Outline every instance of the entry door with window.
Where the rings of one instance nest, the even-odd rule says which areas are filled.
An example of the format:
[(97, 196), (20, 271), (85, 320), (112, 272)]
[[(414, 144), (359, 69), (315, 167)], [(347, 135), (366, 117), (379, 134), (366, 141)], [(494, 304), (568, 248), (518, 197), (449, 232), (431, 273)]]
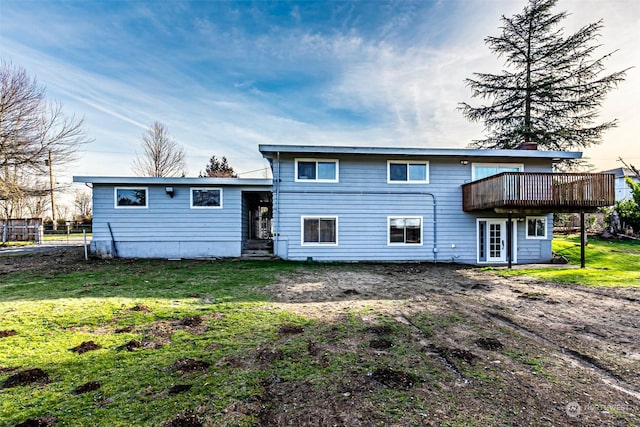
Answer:
[(478, 222), (478, 262), (500, 263), (506, 261), (507, 245), (506, 220), (482, 220)]

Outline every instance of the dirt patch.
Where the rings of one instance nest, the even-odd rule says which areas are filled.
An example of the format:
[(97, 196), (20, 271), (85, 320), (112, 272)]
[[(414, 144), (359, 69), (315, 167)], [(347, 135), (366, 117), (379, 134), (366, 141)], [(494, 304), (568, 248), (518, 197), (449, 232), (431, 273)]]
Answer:
[(101, 388), (101, 383), (96, 381), (90, 381), (77, 387), (73, 390), (73, 394), (77, 395), (86, 393), (97, 390)]
[(382, 350), (391, 348), (393, 346), (393, 342), (387, 339), (383, 338), (378, 338), (380, 339), (374, 339), (369, 342), (369, 346), (370, 348)]
[[(331, 324), (341, 324), (347, 317), (371, 324), (361, 332), (375, 334), (375, 339), (351, 332), (345, 340), (336, 332), (336, 344), (324, 344), (320, 353), (363, 351), (363, 345), (383, 356), (394, 353), (396, 347), (385, 348), (386, 340), (405, 347), (412, 342), (423, 346), (424, 356), (437, 372), (438, 391), (428, 390), (432, 376), (408, 389), (416, 399), (424, 394), (433, 407), (432, 418), (450, 421), (462, 417), (487, 416), (478, 424), (529, 425), (571, 425), (575, 421), (582, 425), (640, 425), (640, 354), (637, 343), (640, 326), (640, 288), (591, 288), (556, 284), (528, 277), (502, 278), (489, 271), (459, 265), (427, 264), (404, 265), (364, 264), (341, 266), (327, 264), (284, 277), (279, 283), (263, 288), (275, 302), (271, 306)], [(285, 389), (302, 399), (304, 394), (315, 393), (309, 401), (322, 397), (334, 403), (336, 407), (309, 419), (325, 419), (329, 425), (371, 425), (351, 418), (345, 423), (339, 414), (342, 409), (353, 415), (336, 396), (319, 396), (318, 390), (304, 390), (304, 383), (286, 384), (268, 384), (268, 393)], [(276, 425), (294, 425), (303, 418), (290, 419), (275, 413), (293, 407), (293, 398), (276, 397), (267, 401), (276, 410), (263, 412), (263, 417)], [(283, 355), (276, 350), (265, 349), (258, 355), (266, 363)], [(582, 407), (579, 417), (572, 419), (565, 408), (574, 401)], [(349, 398), (364, 405), (367, 399), (358, 391)], [(314, 332), (308, 332), (313, 354), (318, 354), (319, 345), (312, 339)], [(376, 323), (380, 317), (397, 321), (399, 326)], [(410, 334), (396, 332), (400, 328), (409, 328)], [(384, 416), (370, 415), (381, 424)], [(462, 406), (449, 406), (452, 398)], [(401, 374), (406, 369), (394, 366)], [(528, 408), (523, 412), (512, 408)]]
[(177, 361), (169, 367), (170, 370), (183, 372), (183, 374), (190, 373), (198, 371), (205, 371), (209, 368), (211, 364), (209, 362), (187, 358), (185, 359), (181, 359)]
[(31, 384), (36, 383), (46, 383), (50, 381), (48, 374), (39, 368), (29, 369), (20, 371), (10, 376), (3, 384), (2, 388), (10, 388), (18, 386), (22, 386)]
[(205, 424), (195, 415), (191, 414), (180, 414), (176, 416), (172, 420), (167, 422), (163, 424), (163, 427), (201, 427)]
[(100, 349), (101, 347), (93, 341), (92, 340), (83, 342), (79, 345), (69, 349), (69, 350), (78, 354), (83, 354), (90, 351), (94, 351)]
[(14, 336), (18, 333), (14, 330), (0, 330), (0, 338), (4, 338), (12, 336)]
[(114, 332), (117, 334), (125, 333), (129, 333), (133, 331), (135, 329), (134, 326), (124, 326), (126, 327), (122, 327), (116, 328)]
[(20, 423), (15, 425), (14, 427), (54, 427), (57, 422), (57, 417), (41, 417), (39, 418), (28, 419)]

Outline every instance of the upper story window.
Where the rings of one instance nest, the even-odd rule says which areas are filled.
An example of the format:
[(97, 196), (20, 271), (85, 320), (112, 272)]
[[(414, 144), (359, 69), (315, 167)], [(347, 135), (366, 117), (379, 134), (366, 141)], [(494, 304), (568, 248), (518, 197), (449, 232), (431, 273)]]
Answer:
[(524, 172), (524, 164), (500, 163), (473, 163), (472, 168), (472, 179), (473, 181), (481, 179), (504, 172)]
[(295, 181), (314, 182), (338, 182), (339, 176), (339, 164), (338, 160), (332, 159), (295, 159)]
[(115, 208), (148, 208), (148, 188), (144, 187), (117, 187), (114, 189), (115, 201)]
[(427, 184), (429, 181), (429, 162), (390, 161), (388, 161), (388, 183), (412, 183)]
[(222, 188), (191, 188), (190, 195), (190, 208), (222, 208)]

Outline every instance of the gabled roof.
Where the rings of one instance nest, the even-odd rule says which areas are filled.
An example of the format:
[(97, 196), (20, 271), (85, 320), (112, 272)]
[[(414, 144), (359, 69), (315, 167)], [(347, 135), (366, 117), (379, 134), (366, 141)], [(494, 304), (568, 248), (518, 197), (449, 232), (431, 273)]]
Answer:
[(613, 174), (618, 178), (628, 176), (632, 178), (636, 178), (635, 173), (630, 169), (629, 169), (621, 167), (620, 168), (610, 169), (612, 170), (603, 171), (600, 173)]
[(209, 178), (187, 177), (122, 177), (100, 176), (73, 176), (73, 182), (100, 184), (123, 185), (206, 185), (229, 186), (272, 186), (272, 179), (235, 178)]
[(265, 157), (272, 157), (278, 153), (334, 155), (341, 154), (366, 155), (404, 156), (459, 157), (478, 157), (485, 158), (490, 157), (513, 158), (550, 159), (554, 161), (569, 159), (578, 159), (582, 157), (582, 152), (550, 151), (511, 149), (475, 149), (433, 148), (387, 147), (369, 147), (335, 146), (289, 145), (266, 145), (259, 145), (259, 150)]

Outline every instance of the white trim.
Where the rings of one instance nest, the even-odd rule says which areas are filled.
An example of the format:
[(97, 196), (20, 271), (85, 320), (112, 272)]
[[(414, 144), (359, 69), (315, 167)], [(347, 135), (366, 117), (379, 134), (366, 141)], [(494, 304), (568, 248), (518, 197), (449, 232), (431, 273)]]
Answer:
[[(507, 241), (506, 243), (507, 236), (505, 235), (505, 260), (500, 262), (494, 261), (480, 260), (480, 251), (479, 230), (479, 224), (481, 221), (488, 222), (498, 222), (496, 221), (504, 222), (504, 229), (506, 234), (507, 230), (507, 218), (497, 217), (491, 218), (476, 218), (475, 238), (476, 244), (476, 264), (507, 264), (508, 262), (506, 255), (507, 247)], [(518, 262), (518, 237), (517, 239), (518, 222), (516, 218), (512, 218), (512, 231), (513, 243), (512, 252), (513, 258), (512, 263), (515, 264)]]
[[(336, 215), (302, 215), (300, 221), (300, 238), (301, 246), (308, 247), (316, 247), (339, 246), (339, 217)], [(318, 220), (329, 219), (335, 221), (335, 242), (304, 242), (304, 221), (307, 219), (314, 219)]]
[[(387, 160), (387, 183), (390, 184), (429, 184), (429, 180), (430, 168), (429, 161), (421, 161), (399, 160)], [(407, 165), (407, 181), (395, 181), (391, 180), (390, 167), (392, 163), (395, 164), (402, 164)], [(410, 180), (409, 174), (408, 165), (424, 165), (426, 169), (425, 174), (425, 180)]]
[[(309, 158), (296, 158), (294, 164), (294, 182), (315, 183), (339, 183), (339, 159)], [(298, 179), (298, 162), (315, 162), (316, 166), (316, 179)], [(319, 162), (331, 163), (335, 163), (335, 179), (318, 179), (318, 164)]]
[[(190, 199), (190, 209), (223, 209), (223, 189), (220, 187), (190, 187), (189, 191)], [(193, 191), (195, 190), (206, 191), (215, 190), (219, 191), (220, 195), (220, 202), (219, 206), (193, 206)]]
[[(548, 224), (549, 222), (547, 216), (527, 216), (525, 220), (525, 238), (528, 240), (546, 240), (548, 234), (547, 229), (548, 231)], [(529, 220), (536, 220), (540, 219), (544, 220), (544, 236), (529, 236)]]
[(476, 167), (496, 167), (501, 168), (499, 167), (511, 168), (518, 167), (520, 172), (524, 172), (524, 164), (520, 163), (479, 163), (473, 162), (471, 170), (472, 170), (472, 181), (476, 181)]
[[(392, 216), (387, 216), (387, 246), (419, 247), (424, 245), (424, 216), (399, 215), (394, 215)], [(390, 223), (392, 219), (420, 219), (420, 243), (391, 242)]]
[[(114, 188), (114, 209), (147, 209), (149, 205), (149, 191), (148, 187), (137, 187), (119, 186)], [(143, 206), (119, 205), (118, 204), (118, 190), (145, 190), (145, 205)]]

